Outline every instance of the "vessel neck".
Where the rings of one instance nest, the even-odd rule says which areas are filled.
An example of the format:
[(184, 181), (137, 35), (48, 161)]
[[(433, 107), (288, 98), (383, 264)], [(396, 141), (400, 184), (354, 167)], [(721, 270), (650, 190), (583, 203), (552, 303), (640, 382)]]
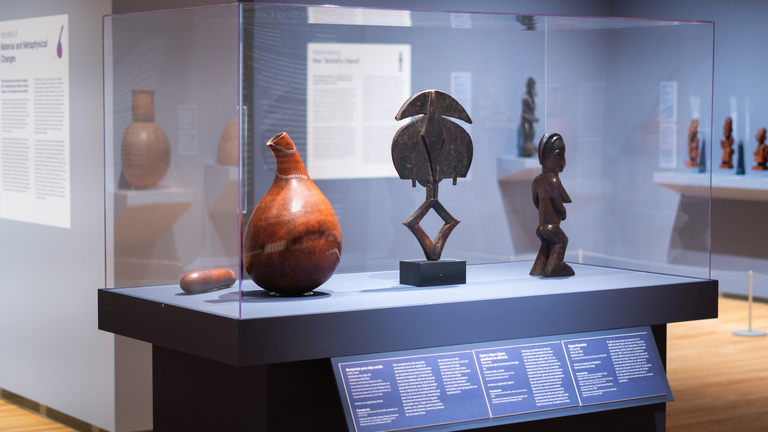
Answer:
[(272, 152), (276, 162), (276, 176), (283, 179), (301, 178), (308, 179), (309, 177), (300, 155), (294, 144), (285, 132), (276, 136), (266, 143)]
[(154, 122), (155, 118), (154, 97), (154, 91), (148, 90), (132, 90), (132, 117), (134, 122)]

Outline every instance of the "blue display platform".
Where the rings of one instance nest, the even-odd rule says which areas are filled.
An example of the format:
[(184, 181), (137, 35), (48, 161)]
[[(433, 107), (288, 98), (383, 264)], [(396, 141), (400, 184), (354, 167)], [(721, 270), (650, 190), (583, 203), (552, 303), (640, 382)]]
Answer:
[(199, 295), (184, 295), (178, 286), (130, 288), (99, 291), (99, 328), (104, 330), (238, 366), (333, 357), (379, 352), (640, 326), (717, 317), (717, 281), (575, 264), (575, 277), (547, 279), (528, 275), (529, 261), (467, 266), (467, 284), (432, 287), (416, 287), (398, 284), (398, 271), (336, 274), (312, 296), (300, 298), (277, 298), (269, 296), (250, 281), (243, 283), (241, 318), (237, 317), (239, 294), (235, 288)]
[[(181, 295), (178, 286), (99, 290), (99, 329), (153, 343), (154, 407), (155, 430), (304, 430), (318, 424), (328, 425), (327, 430), (346, 430), (346, 423), (330, 363), (330, 358), (465, 344), (469, 344), (645, 326), (650, 326), (663, 363), (666, 357), (666, 323), (717, 317), (718, 282), (711, 280), (574, 264), (575, 277), (547, 279), (528, 275), (530, 261), (467, 266), (467, 284), (424, 288), (400, 285), (398, 271), (334, 275), (314, 296), (302, 298), (273, 298), (251, 283), (243, 283), (242, 303), (236, 288), (194, 296)], [(570, 430), (575, 424), (595, 430), (663, 430), (665, 403), (545, 420), (546, 425), (527, 426), (523, 423), (515, 425), (516, 430)], [(210, 406), (208, 410), (190, 411), (189, 406)], [(490, 419), (485, 428), (500, 424)], [(296, 415), (296, 407), (301, 407), (303, 415)]]

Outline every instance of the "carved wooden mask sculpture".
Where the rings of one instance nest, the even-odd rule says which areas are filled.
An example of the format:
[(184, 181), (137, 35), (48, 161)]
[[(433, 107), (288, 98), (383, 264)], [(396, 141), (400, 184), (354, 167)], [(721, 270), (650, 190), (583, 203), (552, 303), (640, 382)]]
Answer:
[[(444, 179), (451, 178), (455, 186), (459, 177), (466, 177), (472, 161), (473, 145), (469, 134), (459, 125), (445, 117), (457, 118), (471, 124), (472, 121), (463, 107), (452, 96), (437, 90), (422, 90), (414, 95), (405, 102), (395, 117), (397, 121), (414, 116), (421, 115), (398, 130), (393, 139), (391, 151), (395, 168), (401, 179), (410, 179), (414, 188), (417, 182), (426, 188), (426, 200), (412, 216), (404, 223), (417, 239), (428, 261), (440, 259), (445, 242), (452, 231), (460, 221), (454, 218), (442, 205), (438, 200), (438, 184)], [(429, 237), (419, 224), (432, 208), (445, 223), (433, 241)]]

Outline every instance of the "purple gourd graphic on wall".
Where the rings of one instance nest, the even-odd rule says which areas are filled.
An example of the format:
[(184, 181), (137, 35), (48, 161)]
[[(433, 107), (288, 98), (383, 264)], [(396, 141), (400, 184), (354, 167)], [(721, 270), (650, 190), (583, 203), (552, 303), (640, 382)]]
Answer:
[(63, 52), (63, 48), (61, 40), (63, 33), (64, 26), (62, 25), (60, 32), (60, 33), (57, 46), (57, 54), (58, 58), (62, 58)]

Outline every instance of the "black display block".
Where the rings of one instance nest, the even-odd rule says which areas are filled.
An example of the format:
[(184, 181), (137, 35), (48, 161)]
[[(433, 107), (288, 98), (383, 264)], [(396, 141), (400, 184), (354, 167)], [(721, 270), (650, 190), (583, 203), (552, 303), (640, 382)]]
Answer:
[(439, 260), (435, 261), (423, 260), (411, 260), (409, 261), (400, 261), (400, 283), (402, 284), (423, 287), (447, 285), (466, 284), (466, 261), (462, 260)]

